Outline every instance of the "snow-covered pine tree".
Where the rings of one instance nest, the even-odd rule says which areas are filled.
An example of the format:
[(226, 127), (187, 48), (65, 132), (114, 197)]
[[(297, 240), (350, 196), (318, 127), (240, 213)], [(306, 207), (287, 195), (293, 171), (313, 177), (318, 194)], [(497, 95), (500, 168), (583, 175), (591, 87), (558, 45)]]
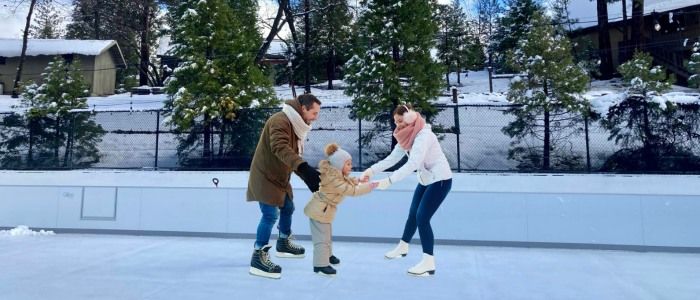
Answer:
[(693, 48), (693, 52), (691, 55), (690, 59), (687, 64), (687, 68), (692, 75), (688, 79), (689, 86), (692, 86), (700, 89), (700, 41), (694, 43)]
[(667, 76), (666, 71), (660, 66), (652, 66), (653, 59), (648, 53), (642, 52), (636, 52), (632, 60), (619, 66), (618, 69), (627, 87), (628, 96), (635, 96), (647, 99), (669, 90), (670, 90), (675, 78)]
[(493, 63), (496, 70), (500, 72), (507, 72), (511, 71), (507, 62), (507, 55), (508, 51), (516, 48), (520, 40), (525, 36), (535, 12), (544, 12), (543, 7), (535, 0), (507, 0), (507, 9), (504, 16), (499, 19), (497, 29), (492, 39), (489, 50), (493, 56)]
[(675, 113), (682, 113), (682, 107), (677, 107), (668, 101), (661, 93), (671, 89), (674, 78), (667, 76), (666, 71), (660, 66), (652, 66), (653, 59), (648, 53), (636, 52), (632, 59), (618, 67), (618, 71), (622, 74), (627, 90), (622, 101), (612, 106), (603, 120), (603, 124), (610, 132), (610, 139), (621, 145), (623, 149), (614, 154), (606, 163), (605, 170), (651, 171), (665, 169), (662, 157), (668, 155), (679, 157), (685, 156), (677, 145), (678, 141), (682, 142), (693, 137), (682, 137), (686, 120)]
[(30, 37), (37, 39), (55, 39), (60, 38), (63, 34), (63, 30), (62, 26), (63, 18), (58, 12), (54, 3), (53, 0), (44, 0), (37, 3), (36, 11), (35, 15), (32, 19), (32, 23), (30, 27)]
[[(166, 89), (172, 100), (167, 104), (172, 110), (171, 122), (180, 130), (186, 131), (197, 126), (203, 130), (203, 157), (207, 159), (212, 155), (211, 130), (212, 122), (223, 123), (235, 119), (238, 109), (254, 106), (269, 106), (276, 103), (270, 80), (254, 62), (255, 56), (262, 39), (256, 26), (254, 9), (233, 9), (239, 5), (239, 1), (213, 0), (190, 0), (182, 2), (172, 13), (173, 27), (172, 40), (174, 44), (172, 54), (182, 60), (167, 82)], [(243, 0), (250, 6), (257, 3), (251, 0)]]
[[(21, 106), (26, 109), (25, 117), (29, 125), (30, 130), (28, 139), (29, 147), (27, 162), (30, 167), (40, 166), (49, 167), (83, 167), (99, 161), (99, 150), (96, 145), (101, 141), (104, 130), (92, 120), (89, 112), (76, 113), (71, 110), (88, 108), (86, 97), (89, 93), (88, 86), (83, 77), (80, 67), (80, 63), (77, 59), (67, 64), (63, 57), (57, 56), (48, 65), (44, 72), (41, 84), (31, 82), (26, 84), (22, 95)], [(60, 148), (64, 150), (62, 160), (59, 154)]]
[(139, 68), (146, 68), (148, 74), (139, 78), (146, 77), (153, 83), (160, 83), (158, 70), (152, 67), (156, 64), (149, 64), (155, 59), (154, 55), (148, 55), (155, 52), (156, 43), (163, 20), (158, 17), (158, 4), (156, 0), (73, 0), (73, 11), (71, 15), (71, 21), (66, 28), (66, 37), (70, 39), (82, 39), (115, 40), (119, 44), (127, 64), (124, 68), (117, 69), (117, 84), (122, 85), (129, 85), (130, 76), (140, 75)]
[[(582, 96), (589, 79), (584, 71), (574, 64), (569, 40), (564, 36), (556, 34), (549, 18), (537, 11), (533, 16), (532, 23), (517, 48), (509, 53), (509, 62), (514, 70), (526, 75), (513, 79), (507, 97), (510, 103), (522, 105), (507, 112), (516, 115), (516, 120), (503, 128), (503, 132), (517, 139), (512, 143), (515, 147), (509, 152), (510, 157), (521, 162), (521, 167), (548, 170), (554, 165), (571, 168), (571, 156), (564, 153), (557, 153), (558, 147), (552, 137), (557, 132), (575, 126), (574, 117), (587, 109), (587, 104)], [(529, 138), (534, 138), (543, 142), (539, 151), (537, 146), (525, 147), (520, 145)]]
[[(475, 60), (472, 56), (479, 56), (483, 57), (483, 50), (475, 48), (472, 44), (478, 41), (472, 38), (467, 22), (467, 17), (460, 4), (459, 0), (455, 0), (449, 5), (439, 5), (436, 15), (439, 22), (439, 35), (437, 43), (437, 56), (445, 66), (446, 72), (446, 79), (448, 87), (450, 87), (449, 74), (456, 71), (459, 76), (464, 68), (472, 68), (469, 64)], [(460, 75), (457, 82), (461, 82)]]
[(430, 101), (436, 98), (443, 84), (442, 78), (443, 70), (442, 65), (431, 57), (430, 50), (435, 47), (435, 39), (438, 29), (437, 23), (433, 18), (437, 3), (433, 0), (405, 0), (401, 1), (383, 0), (363, 1), (366, 8), (358, 23), (357, 48), (354, 55), (346, 64), (345, 80), (348, 86), (344, 93), (353, 97), (352, 114), (358, 118), (375, 121), (378, 126), (390, 125), (392, 129), (396, 126), (390, 120), (392, 110), (401, 103), (410, 103), (429, 116), (434, 110)]
[[(326, 80), (328, 81), (328, 89), (334, 89), (332, 81), (338, 79), (337, 75), (342, 67), (349, 58), (352, 50), (351, 43), (353, 16), (347, 1), (327, 0), (310, 0), (309, 52), (310, 74), (312, 82)], [(307, 65), (304, 61), (304, 43), (305, 35), (304, 10), (303, 1), (294, 7), (295, 13), (300, 17), (294, 20), (298, 38), (301, 43), (296, 49), (294, 56), (296, 60), (294, 64), (297, 68), (296, 72), (297, 82), (303, 82), (303, 68)]]

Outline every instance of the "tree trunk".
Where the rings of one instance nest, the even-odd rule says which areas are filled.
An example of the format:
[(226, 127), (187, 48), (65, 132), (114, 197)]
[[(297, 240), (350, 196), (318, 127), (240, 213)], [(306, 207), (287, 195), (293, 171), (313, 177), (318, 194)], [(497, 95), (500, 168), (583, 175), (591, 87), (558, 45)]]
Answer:
[(34, 126), (35, 122), (34, 118), (29, 117), (31, 118), (28, 120), (29, 132), (29, 136), (28, 138), (29, 144), (28, 148), (27, 165), (30, 169), (33, 165), (33, 151), (34, 131)]
[[(549, 106), (545, 104), (544, 109), (544, 134), (543, 157), (543, 164), (542, 166), (543, 170), (550, 170), (550, 151), (551, 147), (550, 142), (551, 144), (550, 137), (550, 115)], [(545, 95), (548, 95), (548, 90), (547, 83), (545, 80), (544, 87), (544, 91)]]
[(140, 54), (139, 81), (139, 85), (142, 86), (148, 85), (148, 66), (150, 58), (149, 36), (151, 7), (149, 0), (143, 0), (142, 3), (143, 7), (142, 18), (142, 24), (140, 40)]
[[(396, 125), (393, 120), (393, 112), (399, 104), (399, 100), (396, 95), (392, 95), (391, 102), (392, 100), (392, 106), (389, 113), (390, 119), (389, 121), (392, 133), (396, 129)], [(394, 67), (396, 68), (400, 59), (399, 51), (399, 47), (395, 42), (392, 46), (392, 57), (394, 61)], [(391, 149), (395, 148), (397, 141), (393, 135), (391, 137), (392, 140), (391, 145)], [(399, 85), (401, 84), (399, 81)]]
[(26, 56), (26, 52), (28, 40), (29, 28), (31, 23), (31, 19), (35, 5), (37, 0), (31, 0), (28, 13), (26, 19), (25, 27), (23, 35), (23, 41), (22, 48), (16, 75), (13, 87), (12, 98), (18, 98), (20, 93), (19, 88), (24, 63)]
[(632, 0), (633, 5), (632, 12), (632, 28), (631, 32), (632, 42), (634, 50), (641, 50), (643, 42), (643, 36), (642, 32), (643, 26), (644, 1), (645, 0)]
[(219, 141), (220, 139), (218, 150), (218, 156), (223, 159), (224, 153), (225, 135), (225, 131), (227, 122), (229, 122), (226, 118), (222, 118), (221, 123), (221, 128), (219, 136)]
[[(205, 121), (204, 125), (203, 126), (203, 157), (207, 162), (206, 166), (209, 166), (208, 162), (211, 162), (212, 151), (211, 142), (211, 121)], [(209, 119), (209, 115), (205, 115), (203, 119), (207, 120)]]
[(461, 86), (461, 60), (458, 59), (457, 62), (457, 80), (458, 86)]
[(652, 132), (649, 118), (648, 103), (645, 99), (641, 99), (643, 108), (643, 128), (644, 135), (643, 142), (643, 148), (642, 153), (647, 172), (648, 171), (658, 170), (657, 156), (655, 156), (653, 150), (659, 145), (656, 145), (656, 140)]
[(60, 119), (61, 118), (57, 117), (55, 123), (55, 134), (54, 139), (55, 137), (54, 146), (54, 159), (55, 167), (59, 167), (59, 158), (60, 138)]
[(310, 57), (309, 53), (310, 41), (309, 42), (310, 26), (309, 13), (310, 7), (309, 0), (304, 0), (304, 8), (305, 38), (304, 54), (305, 68), (305, 93), (311, 93), (310, 86)]
[(628, 18), (627, 11), (627, 2), (626, 0), (622, 0), (622, 5), (623, 25), (623, 41), (626, 42), (628, 41), (629, 36), (628, 31), (629, 27), (627, 23)]
[(328, 90), (332, 90), (333, 88), (333, 81), (335, 78), (335, 49), (334, 44), (332, 41), (332, 32), (331, 30), (329, 39), (331, 39), (330, 44), (328, 56), (329, 55), (327, 66)]
[(270, 30), (263, 44), (258, 51), (255, 60), (255, 64), (260, 64), (262, 61), (272, 41), (278, 32), (278, 26), (284, 12), (285, 8), (288, 4), (288, 0), (279, 0), (279, 7), (277, 13)]
[(69, 130), (67, 133), (67, 137), (65, 149), (64, 153), (63, 166), (65, 168), (69, 166), (70, 156), (73, 144), (73, 120), (72, 115), (71, 117), (68, 121), (68, 124), (67, 129)]
[(100, 1), (99, 0), (95, 0), (94, 2), (93, 0), (93, 8), (92, 6), (93, 12), (93, 21), (94, 37), (97, 41), (101, 39), (100, 24), (100, 13), (98, 9), (101, 5)]
[(605, 0), (597, 0), (598, 26), (598, 38), (600, 62), (600, 67), (601, 79), (607, 80), (612, 78), (613, 69), (612, 60), (612, 54), (608, 24), (607, 1)]

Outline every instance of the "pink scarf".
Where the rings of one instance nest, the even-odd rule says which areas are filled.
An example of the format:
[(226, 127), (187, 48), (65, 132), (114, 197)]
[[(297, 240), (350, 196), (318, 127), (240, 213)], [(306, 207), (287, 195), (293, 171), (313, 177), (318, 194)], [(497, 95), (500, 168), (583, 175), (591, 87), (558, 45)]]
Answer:
[(419, 114), (415, 122), (399, 130), (398, 128), (395, 129), (393, 135), (396, 139), (401, 147), (405, 150), (410, 150), (413, 144), (414, 140), (416, 136), (424, 127), (426, 123), (423, 117)]

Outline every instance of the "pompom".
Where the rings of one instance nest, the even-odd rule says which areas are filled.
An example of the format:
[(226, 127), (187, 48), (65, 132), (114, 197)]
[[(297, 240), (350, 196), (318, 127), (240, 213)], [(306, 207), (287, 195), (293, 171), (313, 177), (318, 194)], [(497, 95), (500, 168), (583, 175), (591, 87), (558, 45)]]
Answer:
[(339, 148), (339, 147), (336, 143), (332, 143), (327, 145), (326, 144), (325, 151), (326, 156), (329, 156), (336, 152)]

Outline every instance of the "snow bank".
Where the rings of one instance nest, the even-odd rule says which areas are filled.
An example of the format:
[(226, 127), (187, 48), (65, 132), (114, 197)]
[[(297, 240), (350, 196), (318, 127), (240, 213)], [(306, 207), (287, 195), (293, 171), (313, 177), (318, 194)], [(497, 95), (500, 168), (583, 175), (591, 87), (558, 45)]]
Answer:
[(56, 234), (52, 231), (47, 231), (43, 230), (37, 231), (30, 230), (28, 226), (24, 225), (20, 225), (15, 228), (8, 230), (1, 230), (0, 232), (0, 236), (39, 236), (54, 235)]

